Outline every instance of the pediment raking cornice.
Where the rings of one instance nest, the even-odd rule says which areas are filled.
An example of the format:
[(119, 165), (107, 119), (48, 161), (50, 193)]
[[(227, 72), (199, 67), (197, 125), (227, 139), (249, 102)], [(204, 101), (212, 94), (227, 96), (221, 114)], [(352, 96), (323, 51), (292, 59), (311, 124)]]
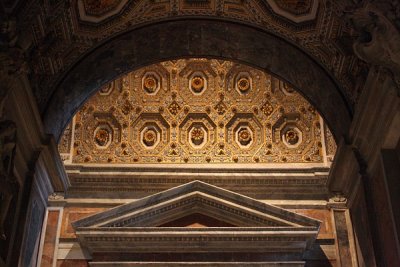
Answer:
[[(81, 243), (92, 253), (114, 253), (118, 252), (135, 253), (145, 252), (150, 250), (162, 253), (169, 252), (183, 251), (193, 253), (212, 251), (217, 252), (254, 251), (266, 253), (276, 251), (292, 253), (301, 253), (312, 244), (318, 234), (320, 222), (316, 220), (292, 212), (200, 181), (195, 181), (170, 189), (80, 220), (72, 224)], [(234, 227), (211, 227), (199, 228), (177, 227), (159, 227), (164, 224), (194, 213), (199, 213), (236, 226)]]

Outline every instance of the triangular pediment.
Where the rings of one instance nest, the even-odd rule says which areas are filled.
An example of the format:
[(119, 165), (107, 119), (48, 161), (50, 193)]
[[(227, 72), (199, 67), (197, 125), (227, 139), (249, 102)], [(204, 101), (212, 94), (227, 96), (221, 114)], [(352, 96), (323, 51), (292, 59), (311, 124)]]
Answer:
[(222, 252), (247, 252), (270, 253), (279, 251), (279, 253), (303, 253), (305, 249), (309, 247), (318, 234), (320, 222), (310, 218), (200, 181), (195, 181), (134, 201), (80, 220), (72, 224), (82, 246), (86, 247), (91, 253), (145, 253), (150, 250), (159, 253), (175, 253), (182, 250), (187, 253)]
[(319, 221), (300, 215), (278, 207), (264, 203), (259, 201), (212, 185), (199, 181), (194, 181), (189, 183), (117, 207), (81, 220), (74, 223), (76, 229), (82, 228), (145, 227), (156, 227), (193, 214), (201, 214), (226, 223), (232, 225), (242, 227), (319, 227)]

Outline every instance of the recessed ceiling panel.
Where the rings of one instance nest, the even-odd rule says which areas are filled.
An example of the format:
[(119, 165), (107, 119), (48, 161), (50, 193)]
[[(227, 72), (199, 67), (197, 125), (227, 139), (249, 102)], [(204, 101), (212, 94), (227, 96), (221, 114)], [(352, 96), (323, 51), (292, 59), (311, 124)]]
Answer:
[(72, 125), (67, 128), (59, 146), (66, 163), (89, 164), (107, 163), (142, 164), (161, 163), (165, 164), (244, 163), (325, 163), (335, 154), (335, 144), (329, 131), (316, 109), (289, 85), (265, 72), (229, 61), (196, 58), (168, 61), (145, 67), (127, 74), (100, 89), (81, 109), (75, 116)]

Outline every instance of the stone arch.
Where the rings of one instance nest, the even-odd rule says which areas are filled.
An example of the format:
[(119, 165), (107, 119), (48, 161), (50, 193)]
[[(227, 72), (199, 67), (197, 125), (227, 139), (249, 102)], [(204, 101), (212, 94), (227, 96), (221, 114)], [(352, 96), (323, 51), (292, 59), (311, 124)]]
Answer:
[(198, 57), (218, 58), (236, 61), (267, 71), (286, 81), (303, 94), (319, 111), (326, 121), (336, 139), (348, 133), (351, 120), (351, 110), (339, 87), (327, 71), (318, 64), (308, 55), (292, 44), (278, 37), (261, 30), (246, 25), (223, 21), (197, 19), (169, 21), (143, 26), (120, 35), (100, 45), (79, 62), (65, 75), (63, 80), (56, 86), (43, 114), (44, 123), (46, 131), (54, 135), (58, 141), (65, 127), (74, 114), (89, 96), (106, 83), (125, 73), (144, 66), (162, 61), (179, 58)]

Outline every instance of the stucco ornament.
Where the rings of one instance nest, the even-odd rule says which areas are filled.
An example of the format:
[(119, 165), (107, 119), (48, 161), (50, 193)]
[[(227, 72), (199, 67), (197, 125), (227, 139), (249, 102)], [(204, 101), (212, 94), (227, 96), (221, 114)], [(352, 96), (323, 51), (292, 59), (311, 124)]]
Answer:
[(348, 16), (355, 30), (360, 33), (358, 38), (353, 45), (354, 53), (360, 58), (370, 64), (375, 65), (382, 66), (390, 70), (393, 74), (396, 82), (399, 88), (400, 82), (400, 34), (393, 24), (369, 4), (365, 8), (359, 9), (353, 12)]

